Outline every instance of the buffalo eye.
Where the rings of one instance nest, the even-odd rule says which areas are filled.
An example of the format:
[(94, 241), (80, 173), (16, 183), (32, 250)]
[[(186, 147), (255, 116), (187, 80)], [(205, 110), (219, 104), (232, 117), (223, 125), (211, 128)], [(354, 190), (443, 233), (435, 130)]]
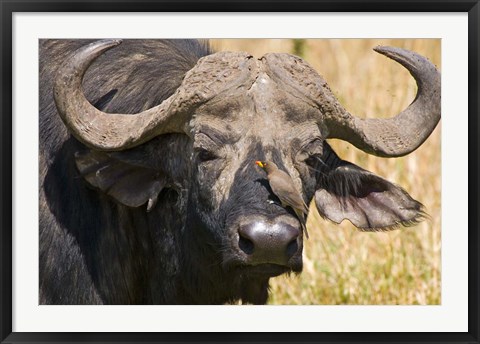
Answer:
[(198, 148), (196, 151), (197, 158), (200, 162), (204, 162), (214, 160), (218, 158), (218, 156), (214, 153), (213, 152), (203, 148)]
[(321, 140), (316, 138), (309, 142), (302, 147), (297, 157), (298, 161), (301, 161), (312, 167), (318, 164), (319, 159), (323, 156), (323, 144)]
[(313, 167), (317, 164), (320, 157), (321, 156), (315, 155), (309, 155), (304, 161), (308, 166)]

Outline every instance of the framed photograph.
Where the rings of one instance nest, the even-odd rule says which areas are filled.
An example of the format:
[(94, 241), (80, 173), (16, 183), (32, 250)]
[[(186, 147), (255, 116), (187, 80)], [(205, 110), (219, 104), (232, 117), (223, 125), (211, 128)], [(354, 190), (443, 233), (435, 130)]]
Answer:
[(205, 3), (46, 2), (2, 1), (1, 76), (2, 129), (1, 166), (1, 342), (259, 342), (479, 342), (478, 167), (478, 2), (390, 3), (317, 2), (306, 4), (258, 2)]

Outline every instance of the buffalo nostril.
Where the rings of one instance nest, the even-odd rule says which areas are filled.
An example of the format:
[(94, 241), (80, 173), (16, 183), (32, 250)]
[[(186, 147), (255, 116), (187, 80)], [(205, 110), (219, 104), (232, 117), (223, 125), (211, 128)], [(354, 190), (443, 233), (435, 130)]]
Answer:
[(254, 244), (250, 239), (243, 237), (241, 233), (239, 233), (239, 247), (245, 254), (249, 255), (253, 254), (254, 250)]
[(286, 254), (288, 258), (291, 258), (297, 251), (299, 247), (298, 245), (297, 238), (296, 236), (295, 238), (290, 241), (287, 246), (286, 250)]

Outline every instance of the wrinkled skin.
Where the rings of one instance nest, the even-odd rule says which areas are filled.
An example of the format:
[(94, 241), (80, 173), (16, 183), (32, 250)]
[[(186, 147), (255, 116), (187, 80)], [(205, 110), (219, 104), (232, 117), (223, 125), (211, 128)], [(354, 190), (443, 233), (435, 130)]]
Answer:
[[(254, 160), (270, 160), (290, 175), (307, 204), (314, 198), (321, 215), (337, 223), (347, 218), (363, 230), (387, 229), (418, 222), (423, 216), (422, 206), (399, 187), (352, 164), (338, 158), (326, 141), (330, 128), (318, 120), (318, 108), (310, 96), (305, 96), (273, 71), (268, 61), (277, 57), (274, 53), (258, 60), (246, 55), (224, 53), (226, 58), (238, 58), (251, 68), (242, 83), (223, 89), (193, 109), (184, 133), (162, 134), (137, 147), (115, 152), (104, 152), (87, 147), (73, 138), (57, 136), (42, 139), (40, 187), (41, 221), (40, 303), (91, 303), (218, 304), (240, 300), (246, 303), (262, 304), (268, 300), (268, 279), (283, 273), (301, 271), (303, 240), (300, 224), (292, 209), (282, 207), (270, 189), (264, 172), (255, 166)], [(135, 112), (124, 94), (133, 81), (113, 80), (91, 81), (87, 72), (85, 90), (90, 102), (105, 112)], [(157, 80), (147, 80), (128, 93), (140, 109), (151, 108), (173, 93), (174, 87), (153, 104), (142, 104), (141, 93), (162, 84)], [(55, 117), (52, 95), (46, 95), (47, 108), (44, 117), (51, 131), (64, 129)], [(127, 42), (112, 51), (108, 58), (117, 62), (115, 50), (137, 54)], [(90, 75), (99, 73), (109, 60), (102, 57), (91, 68)], [(60, 259), (72, 258), (70, 270), (63, 267)], [(73, 280), (79, 280), (82, 290), (80, 295)], [(129, 74), (120, 67), (125, 61), (118, 61), (118, 71)], [(52, 78), (53, 72), (49, 71), (41, 77)], [(185, 49), (177, 55), (189, 53)]]

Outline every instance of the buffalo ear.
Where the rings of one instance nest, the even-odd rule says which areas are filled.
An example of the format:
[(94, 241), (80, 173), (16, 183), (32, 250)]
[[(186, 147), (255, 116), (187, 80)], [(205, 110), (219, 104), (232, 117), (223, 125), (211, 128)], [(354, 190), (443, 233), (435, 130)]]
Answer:
[(422, 204), (415, 200), (402, 188), (374, 174), (346, 161), (341, 160), (335, 155), (336, 160), (331, 158), (327, 161), (334, 161), (333, 165), (323, 169), (323, 173), (318, 180), (318, 186), (315, 196), (316, 206), (321, 216), (334, 222), (339, 223), (346, 219), (358, 228), (366, 231), (379, 230), (387, 230), (395, 228), (399, 225), (409, 226), (420, 221), (426, 216)]
[(75, 157), (76, 165), (80, 173), (91, 186), (107, 194), (120, 203), (130, 207), (139, 207), (147, 203), (147, 211), (151, 210), (155, 204), (158, 196), (166, 184), (166, 177), (160, 172), (153, 169), (132, 164), (122, 160), (116, 159), (114, 154), (104, 153), (91, 150), (84, 152), (76, 152)]

